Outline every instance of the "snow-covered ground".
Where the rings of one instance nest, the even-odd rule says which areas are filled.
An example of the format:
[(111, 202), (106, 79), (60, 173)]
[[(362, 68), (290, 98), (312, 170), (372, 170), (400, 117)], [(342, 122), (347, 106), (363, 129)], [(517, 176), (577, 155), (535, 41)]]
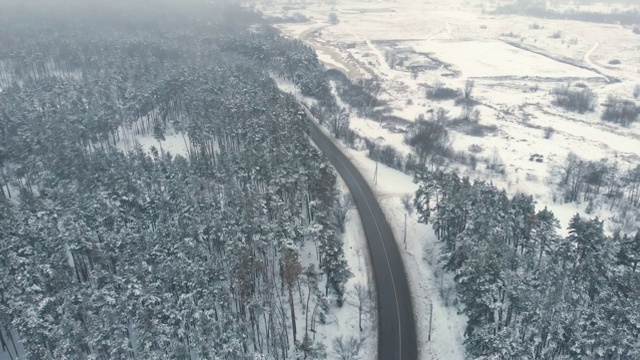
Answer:
[[(345, 304), (341, 308), (333, 307), (331, 311), (331, 317), (326, 325), (319, 328), (317, 334), (317, 339), (321, 341), (327, 346), (328, 358), (335, 358), (332, 347), (333, 338), (340, 337), (346, 338), (353, 337), (362, 341), (359, 355), (359, 359), (375, 359), (377, 351), (377, 320), (375, 304), (375, 295), (371, 286), (372, 282), (368, 251), (365, 234), (357, 209), (352, 205), (347, 214), (347, 221), (345, 225), (344, 242), (344, 253), (353, 276), (346, 284)], [(362, 318), (363, 332), (359, 331), (359, 321), (358, 298), (356, 286), (363, 286), (369, 293), (367, 303), (363, 312)], [(346, 184), (339, 177), (339, 187), (342, 194), (350, 194)]]
[[(455, 89), (461, 89), (469, 78), (475, 81), (473, 97), (480, 112), (480, 124), (496, 127), (496, 131), (478, 137), (452, 130), (451, 136), (455, 150), (469, 153), (470, 145), (477, 145), (481, 162), (475, 170), (462, 166), (457, 169), (466, 176), (490, 181), (512, 194), (522, 192), (534, 195), (539, 210), (546, 206), (555, 213), (565, 230), (569, 220), (576, 212), (608, 220), (613, 214), (601, 205), (590, 215), (585, 214), (586, 204), (560, 204), (551, 174), (573, 152), (588, 160), (608, 159), (625, 169), (640, 163), (640, 123), (627, 128), (600, 121), (602, 104), (610, 94), (632, 100), (633, 87), (640, 83), (640, 36), (623, 26), (507, 15), (492, 15), (483, 11), (487, 4), (460, 0), (420, 2), (412, 0), (399, 0), (392, 3), (349, 0), (332, 5), (308, 2), (294, 9), (311, 19), (309, 23), (278, 26), (288, 36), (297, 37), (316, 48), (322, 47), (319, 57), (327, 66), (345, 72), (345, 68), (355, 67), (363, 77), (377, 79), (382, 87), (380, 98), (386, 102), (392, 114), (413, 122), (421, 114), (428, 118), (431, 111), (443, 107), (454, 118), (463, 110), (452, 101), (430, 101), (425, 98), (425, 90), (437, 82)], [(428, 303), (434, 303), (433, 337), (431, 342), (426, 341), (428, 320), (418, 319), (422, 358), (461, 359), (465, 357), (462, 344), (465, 319), (457, 314), (454, 306), (444, 306), (450, 281), (445, 277), (441, 292), (439, 267), (427, 261), (437, 248), (431, 227), (416, 223), (415, 215), (409, 214), (407, 224), (407, 249), (404, 254), (415, 297), (416, 315), (422, 317), (429, 316)], [(409, 176), (379, 164), (377, 193), (399, 242), (403, 240), (405, 211), (400, 199), (416, 189)], [(595, 113), (582, 114), (569, 112), (552, 105), (551, 89), (570, 82), (586, 84), (598, 97)], [(394, 133), (375, 120), (352, 115), (350, 128), (362, 136), (396, 147), (402, 155), (410, 152), (402, 134)], [(375, 164), (362, 152), (350, 149), (346, 151), (366, 175), (372, 180)], [(498, 157), (504, 164), (505, 175), (489, 171), (481, 161)], [(259, 6), (265, 13), (280, 14), (283, 3), (275, 2)], [(329, 25), (330, 13), (335, 13), (340, 21), (337, 25)], [(541, 155), (543, 162), (531, 161), (534, 154)], [(550, 139), (545, 136), (546, 127), (554, 130)], [(609, 64), (610, 60), (620, 60), (620, 65)], [(330, 60), (326, 54), (327, 48), (332, 50)]]
[[(366, 240), (361, 222), (355, 207), (351, 206), (348, 211), (343, 237), (344, 243), (343, 250), (350, 269), (353, 275), (346, 284), (345, 304), (340, 308), (332, 304), (325, 325), (317, 325), (315, 336), (315, 340), (323, 343), (326, 347), (327, 354), (329, 359), (338, 357), (333, 351), (333, 339), (340, 337), (346, 340), (351, 337), (361, 341), (359, 359), (375, 359), (377, 349), (377, 319), (375, 307), (375, 294), (371, 294), (371, 298), (363, 312), (362, 320), (363, 330), (359, 330), (359, 313), (356, 287), (360, 286), (369, 291), (373, 291), (370, 287), (372, 282)], [(151, 154), (153, 147), (160, 153), (160, 147), (163, 152), (188, 158), (190, 142), (187, 134), (180, 133), (170, 128), (165, 133), (165, 140), (159, 143), (151, 134), (145, 134), (135, 135), (132, 129), (119, 129), (120, 141), (117, 146), (119, 150), (127, 152), (133, 150), (137, 142), (147, 154)], [(305, 324), (305, 317), (304, 300), (308, 292), (304, 284), (299, 292), (294, 292), (297, 316), (298, 340), (302, 340)], [(304, 266), (315, 262), (316, 255), (313, 245), (309, 243), (301, 252), (301, 260)], [(2, 336), (7, 342), (8, 347), (7, 352), (0, 346), (0, 360), (10, 360), (15, 359), (15, 350), (7, 335), (3, 331)], [(291, 83), (277, 78), (280, 89), (286, 92), (295, 93), (295, 86)], [(349, 196), (347, 185), (339, 178), (338, 186), (341, 194)], [(24, 351), (22, 345), (16, 339), (16, 346), (21, 355)], [(304, 100), (310, 105), (315, 101), (306, 97)]]
[(607, 13), (612, 13), (633, 10), (637, 10), (640, 8), (640, 4), (634, 4), (629, 1), (617, 3), (613, 2), (596, 2), (585, 4), (580, 4), (576, 1), (569, 4), (555, 4), (549, 0), (547, 7), (559, 11), (577, 11), (584, 12)]
[[(446, 360), (465, 359), (465, 352), (462, 345), (464, 329), (466, 325), (466, 317), (458, 314), (456, 306), (452, 306), (452, 278), (448, 277), (437, 270), (436, 258), (437, 240), (431, 226), (419, 223), (415, 212), (408, 213), (402, 202), (402, 196), (413, 196), (418, 186), (413, 183), (412, 177), (394, 169), (378, 164), (377, 183), (373, 181), (376, 163), (366, 156), (366, 152), (343, 148), (372, 186), (391, 226), (402, 255), (412, 291), (420, 354), (422, 359), (439, 359)], [(429, 321), (430, 317), (432, 322), (431, 327), (431, 340), (429, 340)], [(446, 298), (440, 297), (441, 292), (450, 294)], [(405, 215), (406, 217), (406, 247), (405, 244)]]
[(443, 62), (456, 65), (460, 70), (462, 76), (467, 78), (502, 77), (510, 76), (519, 77), (535, 77), (558, 78), (574, 77), (579, 78), (599, 77), (601, 76), (588, 70), (559, 62), (535, 53), (518, 48), (498, 40), (462, 40), (456, 41), (446, 40), (429, 40), (425, 41), (411, 41), (403, 44), (411, 47), (417, 52), (432, 53)]
[[(371, 297), (362, 317), (363, 332), (359, 328), (359, 320), (358, 299), (356, 287), (361, 285), (368, 291), (373, 292), (370, 264), (366, 238), (359, 215), (355, 206), (351, 204), (347, 214), (347, 220), (343, 237), (345, 258), (353, 275), (346, 284), (345, 304), (340, 308), (332, 306), (331, 315), (326, 325), (317, 328), (316, 339), (323, 342), (327, 347), (328, 358), (333, 358), (337, 355), (333, 353), (332, 344), (334, 338), (341, 337), (345, 339), (351, 337), (362, 340), (359, 359), (375, 359), (377, 352), (377, 313), (375, 301), (375, 294), (370, 293)], [(281, 90), (295, 96), (300, 101), (309, 106), (315, 104), (316, 100), (304, 96), (298, 91), (293, 83), (271, 74)], [(304, 249), (303, 254), (303, 266), (313, 261), (316, 252)], [(348, 188), (342, 179), (338, 175), (338, 183), (341, 196), (350, 196)]]
[[(419, 352), (422, 359), (465, 359), (465, 353), (462, 343), (466, 317), (457, 313), (457, 308), (452, 306), (453, 296), (451, 275), (436, 271), (435, 259), (437, 255), (437, 240), (431, 226), (419, 223), (415, 211), (407, 212), (401, 198), (407, 196), (413, 196), (418, 186), (409, 175), (375, 162), (366, 156), (366, 152), (345, 147), (341, 142), (335, 142), (338, 146), (356, 166), (371, 186), (389, 222), (401, 252), (412, 291), (414, 310), (417, 317), (416, 322), (418, 336)], [(369, 356), (362, 359), (375, 359), (375, 348)], [(377, 181), (373, 180), (377, 167)], [(437, 294), (448, 294), (443, 298)], [(431, 340), (428, 339), (431, 327)], [(406, 233), (405, 230), (405, 214), (406, 216)]]
[[(606, 158), (617, 162), (623, 170), (640, 162), (640, 123), (627, 128), (601, 121), (602, 104), (609, 94), (632, 99), (633, 87), (640, 83), (640, 59), (637, 54), (640, 37), (625, 26), (482, 13), (483, 2), (443, 1), (423, 3), (410, 0), (399, 0), (394, 3), (353, 1), (333, 5), (309, 3), (294, 9), (311, 19), (310, 23), (281, 25), (283, 32), (313, 45), (334, 50), (330, 62), (323, 53), (318, 54), (328, 66), (342, 70), (348, 66), (356, 67), (366, 77), (375, 77), (382, 85), (381, 99), (386, 101), (392, 114), (410, 121), (439, 107), (446, 109), (452, 117), (458, 116), (462, 109), (451, 101), (430, 101), (425, 98), (425, 89), (437, 82), (455, 89), (461, 89), (468, 78), (475, 81), (473, 97), (478, 103), (481, 124), (497, 126), (497, 131), (480, 137), (452, 131), (453, 148), (467, 153), (470, 145), (478, 145), (484, 150), (476, 155), (482, 160), (498, 155), (505, 164), (506, 176), (498, 176), (480, 166), (478, 171), (469, 172), (470, 176), (489, 180), (508, 189), (512, 193), (522, 191), (534, 194), (540, 206), (558, 207), (554, 202), (554, 194), (548, 183), (551, 169), (563, 163), (569, 151), (591, 160)], [(552, 105), (551, 89), (569, 82), (580, 82), (592, 89), (598, 97), (596, 112), (581, 114), (569, 112)], [(379, 126), (374, 121), (352, 117), (351, 128), (360, 134), (397, 147), (403, 153), (409, 151), (403, 143), (403, 137)], [(262, 8), (263, 12), (279, 14), (281, 6), (276, 2)], [(340, 21), (337, 25), (329, 25), (329, 13), (335, 13)], [(534, 154), (543, 155), (543, 163), (529, 161)], [(424, 65), (417, 74), (410, 72), (410, 65)], [(545, 138), (545, 130), (548, 126), (555, 130), (550, 139)], [(614, 58), (621, 61), (619, 65), (608, 64)], [(570, 204), (571, 211), (580, 209)], [(601, 216), (611, 216), (602, 210)]]
[(134, 135), (131, 130), (124, 131), (123, 129), (119, 129), (121, 136), (121, 140), (118, 144), (117, 148), (122, 151), (126, 152), (133, 151), (137, 142), (146, 153), (151, 154), (151, 149), (155, 148), (158, 152), (169, 153), (175, 156), (179, 155), (188, 158), (188, 148), (190, 143), (188, 135), (184, 133), (179, 133), (170, 128), (164, 135), (165, 139), (159, 142), (150, 134)]

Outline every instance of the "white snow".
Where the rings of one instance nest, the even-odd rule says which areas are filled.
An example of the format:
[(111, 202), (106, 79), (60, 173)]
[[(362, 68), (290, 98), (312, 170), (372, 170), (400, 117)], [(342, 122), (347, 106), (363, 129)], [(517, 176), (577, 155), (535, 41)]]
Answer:
[(136, 135), (131, 128), (127, 129), (121, 126), (118, 130), (120, 136), (120, 140), (117, 145), (118, 149), (125, 152), (133, 151), (137, 142), (147, 154), (151, 154), (151, 149), (154, 148), (160, 153), (164, 154), (169, 153), (173, 156), (180, 156), (188, 158), (189, 153), (190, 143), (188, 134), (177, 131), (169, 126), (166, 130), (164, 136), (165, 140), (159, 142), (154, 138), (153, 133), (139, 134)]
[[(351, 204), (347, 214), (347, 219), (343, 236), (344, 245), (343, 249), (349, 268), (353, 275), (345, 285), (345, 301), (342, 307), (332, 306), (326, 325), (318, 325), (315, 340), (320, 341), (327, 347), (328, 358), (335, 358), (337, 354), (333, 353), (333, 340), (338, 337), (345, 339), (352, 337), (361, 341), (360, 359), (375, 359), (377, 354), (377, 320), (375, 302), (375, 295), (371, 286), (372, 282), (369, 256), (366, 239), (360, 218), (355, 206)], [(359, 330), (359, 312), (356, 300), (356, 285), (363, 286), (371, 291), (371, 297), (368, 309), (363, 312), (362, 320), (363, 330)], [(316, 100), (301, 95), (293, 83), (271, 74), (280, 89), (295, 96), (301, 102), (308, 106), (312, 105)], [(315, 262), (316, 252), (309, 243), (302, 250), (302, 262), (304, 266)], [(338, 175), (338, 187), (342, 195), (349, 195), (349, 190), (342, 178)], [(298, 314), (305, 314), (301, 306), (297, 306)]]
[[(371, 185), (391, 226), (402, 255), (412, 291), (421, 359), (465, 359), (465, 352), (462, 346), (464, 329), (466, 325), (466, 317), (458, 314), (455, 306), (445, 306), (443, 299), (439, 296), (440, 282), (436, 262), (428, 263), (425, 254), (437, 244), (437, 240), (430, 225), (417, 223), (417, 213), (407, 214), (400, 199), (406, 195), (413, 196), (418, 186), (414, 184), (411, 176), (378, 163), (377, 185), (373, 180), (376, 164), (366, 156), (366, 152), (349, 149), (347, 153)], [(430, 307), (431, 303), (433, 307), (431, 341), (428, 341)], [(442, 287), (451, 288), (453, 281), (445, 276)], [(407, 215), (406, 249), (404, 245), (404, 215)]]
[[(353, 276), (346, 284), (345, 304), (340, 308), (335, 306), (331, 308), (331, 318), (327, 325), (318, 328), (318, 338), (327, 346), (328, 358), (336, 358), (332, 352), (332, 341), (337, 337), (347, 338), (351, 336), (362, 340), (360, 359), (375, 359), (377, 351), (377, 319), (375, 305), (375, 294), (373, 288), (371, 288), (372, 280), (366, 239), (360, 218), (355, 206), (351, 206), (348, 212), (343, 236), (344, 242), (343, 250)], [(363, 285), (371, 291), (371, 297), (370, 308), (363, 313), (363, 332), (359, 331), (359, 313), (356, 300), (355, 289), (356, 284)], [(342, 194), (349, 194), (348, 188), (339, 176), (339, 187)]]
[(405, 44), (414, 48), (417, 52), (434, 53), (439, 60), (456, 65), (465, 77), (502, 77), (506, 76), (525, 77), (537, 77), (560, 78), (574, 77), (578, 78), (601, 77), (597, 73), (553, 60), (547, 57), (518, 48), (498, 40), (463, 40), (452, 41), (437, 40), (431, 41), (409, 42)]
[[(324, 52), (328, 49), (340, 55), (341, 59), (365, 77), (377, 79), (382, 86), (381, 99), (386, 101), (391, 114), (413, 121), (421, 113), (429, 118), (428, 111), (442, 107), (454, 118), (462, 110), (451, 101), (438, 102), (425, 99), (425, 89), (438, 81), (450, 88), (461, 89), (468, 78), (475, 80), (474, 98), (481, 116), (479, 124), (496, 126), (497, 131), (478, 137), (451, 129), (454, 149), (468, 153), (469, 145), (478, 145), (484, 150), (475, 155), (480, 159), (477, 169), (454, 165), (450, 168), (474, 179), (489, 180), (512, 195), (521, 192), (533, 194), (539, 210), (547, 206), (561, 222), (561, 234), (566, 234), (567, 223), (575, 213), (603, 218), (609, 231), (618, 226), (608, 220), (614, 215), (607, 207), (598, 204), (592, 215), (585, 214), (586, 204), (561, 204), (561, 195), (555, 187), (554, 170), (564, 162), (568, 153), (573, 152), (588, 160), (607, 159), (626, 169), (640, 162), (640, 124), (625, 128), (600, 121), (602, 104), (610, 94), (630, 99), (635, 84), (640, 84), (640, 59), (637, 55), (639, 37), (625, 26), (482, 13), (489, 3), (463, 0), (419, 2), (412, 0), (396, 0), (390, 10), (388, 2), (351, 0), (334, 5), (308, 3), (299, 11), (316, 22), (304, 24), (288, 24), (285, 32)], [(422, 254), (435, 246), (431, 227), (416, 223), (411, 214), (408, 219), (406, 263), (411, 280), (421, 337), (420, 344), (422, 358), (461, 359), (465, 357), (462, 344), (465, 321), (453, 307), (442, 306), (437, 265), (430, 266)], [(379, 198), (399, 241), (403, 238), (404, 210), (399, 200), (402, 195), (412, 193), (416, 186), (407, 175), (379, 165), (377, 190)], [(596, 112), (583, 114), (568, 112), (553, 105), (551, 90), (570, 81), (583, 83), (598, 95)], [(404, 143), (403, 135), (390, 131), (377, 121), (352, 114), (350, 128), (360, 135), (395, 147), (402, 155), (412, 150)], [(413, 75), (401, 64), (389, 65), (388, 58), (407, 56), (405, 65), (431, 62), (425, 55), (445, 63)], [(360, 151), (347, 151), (366, 176), (372, 179), (375, 164)], [(434, 337), (431, 342), (426, 342), (425, 327), (429, 302), (434, 302)], [(503, 175), (489, 171), (483, 162), (495, 156), (502, 160), (507, 172)], [(282, 1), (262, 8), (264, 12), (277, 14)], [(611, 10), (622, 5), (592, 5), (591, 11)], [(334, 11), (341, 23), (329, 26), (327, 18)], [(545, 160), (541, 163), (529, 160), (533, 154), (541, 154)], [(546, 140), (544, 133), (547, 126), (555, 129), (552, 137)], [(621, 60), (619, 65), (608, 64), (613, 59)], [(445, 276), (444, 289), (452, 283)], [(559, 39), (550, 36), (556, 32), (560, 34)]]
[(316, 52), (320, 61), (324, 63), (329, 67), (331, 68), (335, 68), (340, 70), (347, 74), (350, 71), (346, 67), (332, 57), (331, 54), (321, 49), (317, 49)]
[[(412, 196), (418, 188), (413, 182), (413, 177), (378, 163), (378, 180), (375, 184), (373, 179), (377, 163), (367, 157), (366, 152), (346, 148), (340, 142), (336, 142), (337, 147), (350, 159), (363, 175), (376, 195), (392, 229), (403, 259), (412, 291), (414, 311), (416, 316), (419, 352), (422, 359), (444, 359), (448, 360), (465, 359), (465, 352), (462, 344), (466, 318), (458, 313), (454, 306), (445, 306), (443, 299), (438, 296), (441, 280), (443, 289), (452, 289), (452, 279), (445, 274), (444, 280), (435, 274), (440, 273), (435, 262), (429, 264), (425, 259), (425, 253), (437, 246), (437, 240), (430, 225), (417, 223), (417, 213), (407, 214), (406, 249), (404, 245), (404, 221), (405, 211), (401, 200), (404, 195)], [(431, 340), (428, 342), (430, 305), (433, 305)]]

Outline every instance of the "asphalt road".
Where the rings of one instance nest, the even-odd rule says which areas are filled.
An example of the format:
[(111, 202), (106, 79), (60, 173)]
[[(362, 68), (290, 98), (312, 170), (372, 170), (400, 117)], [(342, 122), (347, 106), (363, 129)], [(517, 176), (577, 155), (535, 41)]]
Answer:
[[(319, 128), (315, 122), (309, 121), (311, 138), (331, 162), (347, 185), (350, 191), (361, 218), (368, 244), (374, 275), (377, 294), (379, 331), (378, 338), (378, 359), (385, 360), (405, 359), (409, 360), (418, 358), (415, 321), (408, 282), (399, 250), (390, 227), (371, 189), (361, 174), (351, 162)], [(313, 116), (305, 109), (309, 117)]]

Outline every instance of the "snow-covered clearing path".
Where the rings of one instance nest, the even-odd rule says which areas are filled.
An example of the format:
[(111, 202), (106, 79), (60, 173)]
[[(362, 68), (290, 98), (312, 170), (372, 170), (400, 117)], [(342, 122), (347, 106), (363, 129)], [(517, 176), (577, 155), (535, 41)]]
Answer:
[(590, 58), (591, 58), (591, 56), (597, 49), (600, 45), (600, 43), (599, 42), (595, 42), (595, 44), (586, 52), (584, 56), (584, 60), (588, 65), (592, 67), (597, 68), (598, 66), (593, 63)]
[(595, 51), (599, 48), (601, 44), (600, 43), (596, 41), (592, 47), (586, 52), (583, 58), (583, 61), (590, 67), (595, 70), (606, 78), (610, 81), (610, 77), (607, 74), (607, 70), (592, 61), (591, 57)]
[(347, 28), (347, 32), (353, 36), (361, 38), (367, 45), (373, 54), (377, 57), (380, 64), (380, 70), (386, 74), (390, 73), (391, 69), (385, 58), (384, 54), (383, 54), (371, 43), (370, 39), (358, 33), (355, 33), (351, 28)]

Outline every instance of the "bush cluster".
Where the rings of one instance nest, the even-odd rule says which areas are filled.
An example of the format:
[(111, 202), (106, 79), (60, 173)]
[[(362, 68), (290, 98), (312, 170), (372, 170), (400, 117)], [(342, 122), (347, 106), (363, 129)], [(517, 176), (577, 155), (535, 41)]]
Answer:
[(552, 93), (554, 97), (554, 104), (567, 110), (582, 113), (589, 111), (593, 111), (597, 97), (595, 93), (588, 88), (576, 89), (567, 84), (563, 86), (559, 86), (552, 90)]
[(458, 90), (446, 87), (442, 84), (437, 83), (432, 87), (428, 89), (427, 88), (426, 97), (431, 100), (449, 100), (458, 98), (461, 94)]
[(627, 126), (636, 121), (637, 121), (640, 114), (640, 108), (634, 101), (621, 99), (610, 95), (604, 105), (604, 110), (602, 114), (602, 120), (611, 122), (625, 126)]

